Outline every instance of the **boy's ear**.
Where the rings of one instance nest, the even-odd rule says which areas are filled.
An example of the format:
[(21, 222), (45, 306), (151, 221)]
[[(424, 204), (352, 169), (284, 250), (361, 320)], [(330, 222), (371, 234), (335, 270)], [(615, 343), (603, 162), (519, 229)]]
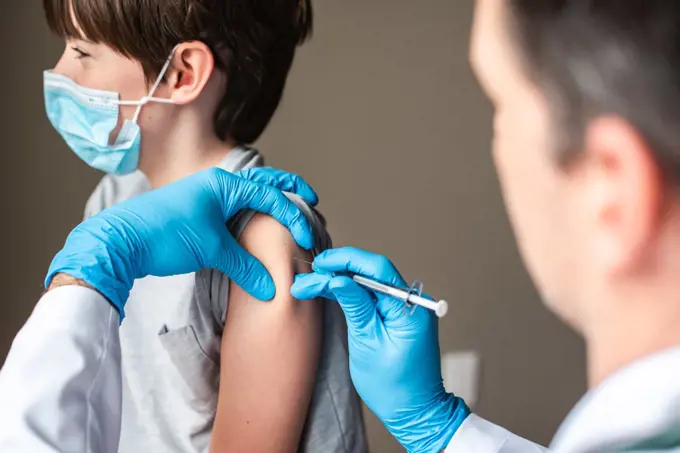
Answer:
[(197, 99), (212, 76), (214, 69), (214, 58), (210, 49), (203, 43), (199, 41), (192, 41), (180, 44), (176, 49), (172, 58), (171, 71), (167, 79), (170, 92), (170, 99), (176, 104), (181, 105), (190, 103)]

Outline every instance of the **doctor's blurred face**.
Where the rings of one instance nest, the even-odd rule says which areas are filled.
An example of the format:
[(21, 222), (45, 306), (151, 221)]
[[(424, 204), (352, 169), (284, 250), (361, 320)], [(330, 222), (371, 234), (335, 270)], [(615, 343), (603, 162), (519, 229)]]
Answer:
[[(471, 63), (481, 86), (494, 106), (493, 156), (506, 206), (521, 254), (531, 276), (546, 304), (557, 314), (578, 330), (586, 329), (587, 319), (594, 308), (588, 301), (596, 300), (603, 288), (603, 283), (621, 263), (618, 243), (612, 247), (607, 228), (603, 226), (602, 198), (610, 195), (606, 171), (601, 172), (601, 162), (591, 163), (591, 153), (578, 153), (567, 162), (559, 161), (556, 129), (546, 97), (525, 70), (520, 50), (513, 35), (508, 0), (477, 0), (471, 47)], [(600, 140), (618, 127), (615, 120), (603, 119), (600, 125), (593, 125), (597, 133), (596, 140)]]

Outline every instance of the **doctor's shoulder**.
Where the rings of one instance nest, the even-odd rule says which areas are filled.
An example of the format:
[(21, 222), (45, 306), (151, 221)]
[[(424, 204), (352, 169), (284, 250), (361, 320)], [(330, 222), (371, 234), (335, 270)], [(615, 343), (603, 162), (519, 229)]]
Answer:
[(101, 211), (122, 202), (151, 190), (151, 187), (146, 177), (139, 170), (126, 175), (117, 175), (107, 174), (102, 178), (93, 191), (85, 205), (84, 218), (86, 219), (95, 215)]

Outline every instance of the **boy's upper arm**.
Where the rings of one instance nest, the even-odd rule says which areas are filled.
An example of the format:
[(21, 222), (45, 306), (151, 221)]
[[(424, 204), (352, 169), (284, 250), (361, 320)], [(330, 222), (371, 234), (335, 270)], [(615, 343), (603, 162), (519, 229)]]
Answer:
[(264, 302), (254, 299), (235, 284), (230, 283), (228, 308), (222, 340), (220, 382), (217, 413), (214, 425), (211, 446), (211, 452), (243, 451), (254, 452), (297, 452), (315, 382), (321, 339), (322, 305), (316, 301), (298, 301), (291, 296), (289, 291), (296, 273), (309, 272), (309, 266), (292, 258), (296, 256), (310, 261), (310, 253), (300, 250), (288, 231), (271, 217), (255, 214), (238, 241), (265, 265), (274, 279), (277, 289), (276, 296), (272, 301)]

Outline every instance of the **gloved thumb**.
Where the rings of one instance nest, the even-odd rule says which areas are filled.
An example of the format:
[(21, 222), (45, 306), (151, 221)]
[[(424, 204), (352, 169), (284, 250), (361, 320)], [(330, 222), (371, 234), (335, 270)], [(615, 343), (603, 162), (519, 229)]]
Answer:
[(230, 233), (225, 233), (222, 240), (223, 245), (217, 256), (214, 263), (209, 263), (210, 266), (219, 270), (225, 274), (235, 283), (248, 293), (259, 300), (269, 301), (275, 297), (276, 289), (273, 279), (265, 267), (260, 261), (245, 250)]

